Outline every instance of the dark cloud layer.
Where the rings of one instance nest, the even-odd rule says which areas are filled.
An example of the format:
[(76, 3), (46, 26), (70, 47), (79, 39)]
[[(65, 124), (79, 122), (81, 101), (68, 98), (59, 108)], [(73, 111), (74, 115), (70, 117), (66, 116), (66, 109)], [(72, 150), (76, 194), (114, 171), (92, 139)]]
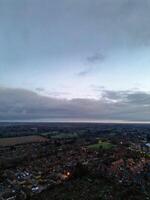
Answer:
[(0, 22), (2, 27), (0, 37), (1, 44), (0, 51), (0, 58), (2, 63), (7, 64), (13, 63), (15, 64), (24, 62), (44, 60), (50, 58), (56, 58), (61, 55), (65, 60), (68, 56), (76, 58), (77, 55), (88, 56), (99, 49), (106, 50), (112, 50), (116, 48), (128, 47), (127, 48), (146, 46), (150, 45), (150, 1), (148, 0), (78, 0), (54, 0), (56, 1), (48, 0), (24, 0), (20, 1), (16, 0), (0, 0)]
[(73, 99), (69, 100), (65, 99), (52, 98), (39, 95), (33, 92), (27, 90), (21, 89), (0, 88), (0, 120), (33, 120), (37, 119), (42, 120), (65, 120), (86, 120), (90, 121), (97, 120), (118, 120), (141, 121), (150, 121), (150, 95), (149, 93), (133, 91), (110, 91), (106, 90), (102, 92), (102, 96), (99, 100), (91, 99)]

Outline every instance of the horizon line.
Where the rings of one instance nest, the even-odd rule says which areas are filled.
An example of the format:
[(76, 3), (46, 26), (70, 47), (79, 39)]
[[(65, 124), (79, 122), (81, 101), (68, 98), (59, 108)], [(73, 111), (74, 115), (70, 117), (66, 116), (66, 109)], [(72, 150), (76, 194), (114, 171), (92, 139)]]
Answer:
[(83, 123), (87, 124), (85, 123), (94, 124), (150, 124), (150, 121), (135, 121), (119, 120), (93, 120), (95, 121), (89, 120), (56, 120), (52, 121), (48, 120), (0, 120), (0, 123), (74, 123), (74, 124), (78, 123), (85, 124)]

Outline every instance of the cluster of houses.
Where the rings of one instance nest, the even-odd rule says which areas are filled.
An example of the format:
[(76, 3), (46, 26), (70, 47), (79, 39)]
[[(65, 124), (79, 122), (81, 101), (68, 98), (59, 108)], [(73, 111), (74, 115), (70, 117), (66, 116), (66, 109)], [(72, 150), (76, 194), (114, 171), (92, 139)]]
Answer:
[[(18, 198), (23, 200), (27, 199), (32, 196), (37, 195), (43, 191), (52, 188), (69, 180), (74, 177), (79, 162), (85, 167), (90, 175), (103, 176), (104, 178), (108, 178), (115, 181), (120, 184), (127, 185), (135, 184), (140, 185), (143, 189), (146, 181), (150, 183), (150, 159), (144, 157), (137, 152), (132, 150), (127, 147), (120, 147), (120, 144), (113, 149), (109, 149), (105, 151), (99, 150), (95, 150), (89, 149), (87, 145), (91, 142), (83, 139), (72, 141), (72, 139), (68, 140), (58, 140), (60, 139), (49, 142), (36, 144), (32, 144), (20, 145), (14, 148), (7, 148), (6, 154), (4, 154), (4, 150), (1, 149), (1, 156), (9, 157), (7, 158), (13, 162), (9, 162), (9, 167), (1, 166), (0, 195), (0, 200), (14, 200)], [(15, 167), (13, 164), (16, 159), (18, 159), (19, 153), (19, 150), (21, 155), (24, 159), (19, 162), (15, 163)], [(150, 146), (145, 143), (146, 147), (142, 147), (144, 152), (148, 152), (148, 149), (144, 150)]]

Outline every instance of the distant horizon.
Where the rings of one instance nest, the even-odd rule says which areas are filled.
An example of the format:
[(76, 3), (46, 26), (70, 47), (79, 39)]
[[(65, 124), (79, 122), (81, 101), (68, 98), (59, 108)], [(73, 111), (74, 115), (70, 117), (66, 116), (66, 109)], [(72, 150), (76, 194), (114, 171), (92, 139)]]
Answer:
[(40, 120), (42, 121), (38, 120), (4, 120), (2, 121), (1, 119), (0, 123), (51, 123), (53, 124), (58, 123), (62, 124), (60, 123), (77, 124), (79, 123), (84, 124), (150, 124), (150, 120), (149, 122), (142, 121), (144, 122), (140, 121), (116, 121), (118, 120), (114, 121), (116, 120), (110, 121), (105, 120), (99, 121), (74, 121), (76, 120), (72, 121), (67, 120), (65, 121), (54, 121)]

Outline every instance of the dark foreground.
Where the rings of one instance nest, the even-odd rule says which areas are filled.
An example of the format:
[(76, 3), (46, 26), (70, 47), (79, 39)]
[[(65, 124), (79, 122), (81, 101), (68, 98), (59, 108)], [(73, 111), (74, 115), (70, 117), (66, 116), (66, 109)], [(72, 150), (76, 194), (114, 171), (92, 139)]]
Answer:
[[(36, 200), (124, 200), (142, 200), (146, 200), (150, 199), (150, 125), (124, 125), (102, 124), (44, 124), (6, 124), (0, 127), (0, 133), (1, 139), (0, 144), (0, 200), (27, 200), (31, 199)], [(3, 137), (7, 135), (7, 139)]]

